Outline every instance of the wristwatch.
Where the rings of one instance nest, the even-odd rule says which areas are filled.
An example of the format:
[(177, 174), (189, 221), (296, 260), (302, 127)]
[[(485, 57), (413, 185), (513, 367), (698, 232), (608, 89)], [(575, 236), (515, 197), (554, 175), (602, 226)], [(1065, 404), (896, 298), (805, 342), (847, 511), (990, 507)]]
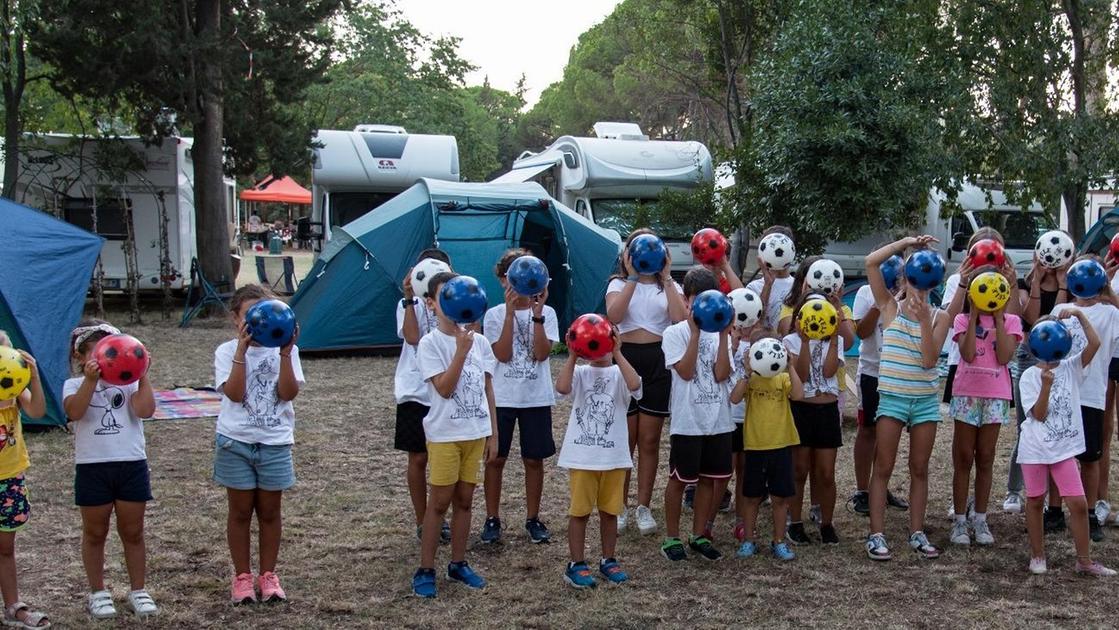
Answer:
[(414, 297), (409, 299), (407, 298), (402, 299), (401, 302), (402, 306), (406, 307), (415, 305), (419, 302), (417, 298)]
[(543, 316), (538, 317), (534, 316), (531, 318), (533, 323), (540, 324), (544, 324), (545, 320), (544, 316)]

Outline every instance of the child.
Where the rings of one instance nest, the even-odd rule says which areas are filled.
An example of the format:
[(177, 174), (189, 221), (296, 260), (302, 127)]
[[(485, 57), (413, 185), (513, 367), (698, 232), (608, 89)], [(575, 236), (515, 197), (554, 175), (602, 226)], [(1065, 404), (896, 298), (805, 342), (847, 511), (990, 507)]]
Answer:
[(238, 289), (231, 298), (230, 310), (238, 329), (238, 337), (219, 345), (214, 354), (215, 383), (222, 394), (221, 407), (217, 421), (213, 480), (228, 490), (227, 539), (234, 569), (230, 598), (236, 604), (255, 603), (257, 599), (250, 561), (251, 520), (255, 512), (259, 529), (259, 582), (261, 599), (267, 602), (287, 599), (276, 572), (282, 529), (281, 509), (283, 492), (295, 484), (295, 476), (292, 455), (295, 419), (293, 401), (305, 381), (296, 344), (298, 328), (290, 342), (281, 348), (264, 347), (253, 341), (244, 319), (247, 311), (259, 301), (276, 298), (271, 291), (259, 285), (247, 285)]
[(971, 540), (967, 515), (968, 484), (973, 463), (976, 470), (975, 476), (974, 515), (970, 523), (977, 544), (991, 546), (995, 542), (986, 519), (992, 481), (994, 458), (1001, 426), (1008, 421), (1012, 389), (1010, 374), (1007, 366), (1023, 336), (1020, 317), (1006, 313), (1007, 304), (990, 314), (981, 313), (972, 300), (968, 291), (969, 312), (955, 315), (953, 340), (959, 345), (960, 359), (950, 407), (950, 415), (954, 421), (953, 450), (953, 491), (954, 523), (950, 536), (952, 544), (969, 545)]
[[(747, 539), (746, 521), (747, 509), (747, 501), (744, 494), (745, 457), (745, 439), (743, 433), (747, 402), (742, 399), (736, 401), (732, 398), (730, 412), (735, 426), (732, 436), (733, 465), (735, 478), (734, 507), (736, 518), (733, 535), (740, 544)], [(731, 329), (731, 342), (733, 379), (736, 384), (748, 378), (750, 373), (748, 352), (751, 344), (750, 339), (753, 332), (760, 324), (748, 328), (736, 327)], [(709, 518), (712, 530), (715, 513), (714, 509)]]
[[(0, 426), (3, 430), (3, 447), (0, 451), (0, 486), (3, 490), (2, 498), (4, 507), (0, 511), (0, 587), (4, 602), (3, 625), (27, 628), (44, 628), (50, 626), (49, 618), (41, 612), (34, 612), (19, 599), (15, 557), (15, 535), (27, 524), (30, 514), (30, 506), (25, 485), (24, 473), (30, 464), (27, 448), (22, 434), (21, 411), (32, 418), (39, 418), (46, 414), (45, 397), (35, 359), (26, 351), (19, 351), (31, 373), (28, 386), (16, 399), (0, 402)], [(6, 332), (0, 330), (0, 346), (13, 347)]]
[[(751, 373), (748, 356), (743, 363), (744, 377), (740, 378), (730, 395), (730, 401), (734, 404), (746, 401), (746, 420), (743, 426), (745, 455), (742, 496), (745, 497), (744, 508), (743, 539), (737, 552), (738, 557), (750, 557), (756, 553), (756, 524), (758, 511), (764, 496), (770, 496), (773, 513), (773, 535), (770, 548), (774, 556), (782, 561), (796, 559), (785, 540), (787, 501), (796, 494), (792, 448), (800, 442), (789, 402), (803, 400), (803, 386), (792, 363), (788, 364), (787, 371), (770, 378)], [(766, 338), (777, 338), (771, 330), (763, 329), (751, 334), (751, 341), (755, 343)]]
[(573, 587), (579, 589), (597, 586), (585, 559), (586, 528), (591, 511), (597, 507), (599, 513), (602, 554), (598, 569), (609, 582), (616, 584), (629, 579), (614, 556), (618, 531), (617, 516), (624, 508), (623, 498), (625, 473), (633, 466), (628, 447), (626, 415), (631, 397), (641, 397), (641, 379), (622, 353), (615, 335), (613, 356), (591, 361), (589, 365), (576, 365), (576, 355), (571, 352), (557, 378), (556, 393), (572, 399), (572, 408), (558, 465), (570, 470), (570, 500), (568, 538), (571, 560), (567, 565), (563, 579)]
[[(422, 538), (422, 525), (426, 509), (427, 491), (426, 474), (427, 460), (426, 441), (423, 429), (423, 420), (429, 409), (428, 388), (421, 377), (416, 362), (416, 348), (420, 339), (436, 326), (436, 318), (425, 302), (426, 295), (415, 296), (411, 280), (411, 268), (402, 281), (403, 298), (396, 309), (397, 334), (403, 341), (394, 379), (394, 394), (396, 402), (396, 415), (394, 448), (407, 453), (406, 480), (415, 515), (417, 538)], [(449, 256), (440, 249), (432, 248), (419, 253), (417, 264), (428, 258), (450, 264)], [(441, 526), (440, 536), (443, 543), (450, 542), (450, 525), (444, 521)]]
[(814, 291), (808, 284), (807, 273), (813, 263), (825, 259), (820, 256), (810, 256), (800, 262), (790, 290), (781, 303), (777, 328), (778, 334), (787, 335), (794, 331), (794, 315), (798, 307), (810, 293), (815, 293), (814, 297), (822, 297), (833, 305), (840, 317), (837, 327), (837, 335), (841, 337), (845, 347), (849, 347), (854, 343), (855, 335), (855, 328), (851, 309), (843, 303), (841, 290), (824, 294)]
[(437, 315), (437, 327), (420, 340), (417, 356), (421, 377), (428, 383), (431, 406), (424, 420), (430, 470), (429, 481), (430, 487), (421, 545), (421, 562), (412, 579), (413, 592), (417, 597), (432, 598), (436, 596), (434, 563), (438, 544), (438, 528), (453, 500), (452, 535), (452, 560), (447, 569), (447, 578), (473, 589), (483, 589), (486, 581), (474, 572), (465, 560), (474, 488), (478, 482), (481, 464), (496, 457), (496, 414), (492, 381), (496, 360), (486, 339), (466, 327), (459, 327), (445, 315), (435, 296), (444, 283), (454, 278), (456, 274), (444, 272), (435, 275), (429, 282), (427, 304)]
[(546, 286), (538, 296), (523, 297), (513, 290), (506, 277), (510, 265), (518, 258), (531, 253), (521, 249), (510, 249), (497, 263), (495, 272), (505, 290), (505, 302), (487, 310), (484, 319), (483, 330), (499, 363), (493, 379), (498, 431), (498, 450), (496, 459), (486, 464), (484, 488), (487, 515), (481, 535), (482, 543), (495, 543), (500, 540), (502, 527), (499, 515), (503, 471), (512, 443), (514, 428), (520, 424), (520, 451), (525, 470), (526, 516), (525, 528), (532, 543), (547, 543), (551, 539), (548, 530), (539, 517), (544, 480), (544, 461), (556, 452), (552, 431), (551, 408), (555, 402), (549, 361), (552, 345), (560, 340), (556, 313), (546, 302), (549, 293)]
[[(711, 502), (722, 496), (732, 472), (732, 437), (734, 425), (730, 418), (728, 396), (731, 361), (727, 329), (714, 333), (701, 332), (692, 317), (685, 321), (672, 325), (665, 332), (663, 345), (666, 366), (672, 370), (670, 463), (670, 475), (665, 494), (667, 540), (662, 545), (662, 554), (671, 561), (685, 560), (688, 555), (679, 536), (681, 508), (685, 484), (696, 483), (693, 516), (693, 533), (688, 546), (708, 560), (718, 560), (722, 556), (705, 534), (707, 518), (711, 513)], [(703, 291), (717, 289), (717, 281), (709, 270), (700, 267), (691, 269), (685, 276), (683, 289), (689, 310), (693, 299)]]
[(886, 286), (880, 267), (890, 257), (912, 248), (925, 249), (937, 239), (926, 235), (904, 238), (871, 253), (866, 260), (866, 271), (884, 329), (880, 358), (878, 421), (876, 429), (876, 453), (870, 489), (870, 531), (866, 544), (867, 555), (873, 560), (885, 561), (891, 558), (884, 534), (884, 514), (886, 506), (886, 491), (894, 466), (902, 430), (908, 429), (910, 436), (909, 470), (910, 474), (909, 546), (921, 557), (932, 560), (940, 556), (940, 550), (930, 543), (923, 527), (928, 495), (928, 468), (940, 415), (938, 396), (940, 383), (935, 365), (952, 321), (946, 312), (932, 308), (928, 301), (928, 291), (906, 286), (903, 278), (899, 278), (899, 285), (906, 290), (905, 298), (899, 303)]
[[(790, 403), (800, 443), (792, 450), (796, 480), (796, 493), (790, 511), (791, 521), (786, 535), (793, 544), (811, 544), (812, 540), (805, 532), (802, 517), (805, 484), (811, 471), (813, 496), (819, 500), (820, 511), (819, 530), (822, 544), (837, 545), (839, 541), (833, 523), (835, 500), (835, 463), (837, 450), (842, 444), (841, 416), (838, 400), (840, 388), (837, 376), (843, 364), (844, 343), (838, 332), (826, 340), (810, 340), (798, 324), (796, 332), (785, 336), (782, 340), (789, 353), (789, 361), (803, 385), (803, 398)], [(797, 321), (804, 304), (813, 296), (805, 295), (791, 317)], [(847, 320), (840, 313), (839, 325)]]
[[(1083, 344), (1074, 344), (1072, 352), (1060, 362), (1041, 362), (1028, 368), (1020, 377), (1021, 400), (1027, 411), (1027, 417), (1021, 427), (1018, 449), (1018, 462), (1021, 467), (1027, 494), (1026, 514), (1031, 556), (1028, 569), (1034, 574), (1046, 573), (1042, 512), (1050, 478), (1057, 486), (1061, 496), (1069, 505), (1071, 517), (1069, 522), (1077, 555), (1076, 572), (1103, 577), (1115, 576), (1117, 572), (1091, 560), (1087, 522), (1089, 517), (1085, 491), (1075, 458), (1085, 451), (1084, 424), (1080, 418), (1083, 408), (1079, 394), (1099, 350), (1101, 341), (1088, 317), (1079, 308), (1064, 308), (1064, 315), (1075, 317), (1083, 339)], [(1055, 318), (1043, 316), (1038, 322)]]
[(73, 425), (75, 452), (75, 503), (79, 506), (82, 520), (82, 560), (91, 590), (87, 603), (89, 612), (94, 619), (107, 619), (117, 616), (111, 593), (105, 586), (104, 571), (105, 545), (110, 526), (110, 517), (115, 512), (130, 582), (129, 606), (138, 617), (158, 614), (158, 608), (145, 588), (145, 560), (144, 521), (146, 502), (152, 500), (148, 461), (146, 456), (143, 420), (155, 413), (154, 393), (147, 376), (130, 385), (116, 386), (100, 380), (100, 369), (91, 354), (98, 341), (119, 331), (102, 320), (83, 320), (71, 333), (70, 344), (73, 359), (80, 365), (83, 376), (66, 380), (63, 389), (63, 408)]
[[(794, 279), (788, 267), (773, 269), (763, 262), (759, 256), (757, 263), (762, 277), (751, 281), (746, 287), (758, 294), (762, 301), (766, 306), (762, 321), (763, 326), (776, 330), (780, 320), (781, 306), (794, 285)], [(789, 227), (774, 225), (763, 231), (761, 238), (773, 233), (779, 233), (793, 239), (793, 233)]]

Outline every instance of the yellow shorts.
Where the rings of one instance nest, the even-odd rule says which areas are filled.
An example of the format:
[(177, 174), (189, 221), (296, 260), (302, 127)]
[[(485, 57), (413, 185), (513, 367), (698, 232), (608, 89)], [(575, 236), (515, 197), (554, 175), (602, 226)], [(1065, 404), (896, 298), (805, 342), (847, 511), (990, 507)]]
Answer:
[(569, 514), (576, 517), (588, 516), (597, 507), (600, 513), (620, 515), (624, 508), (624, 483), (627, 469), (617, 469), (600, 471), (571, 469), (570, 474), (570, 490), (571, 498)]
[(477, 484), (481, 481), (481, 469), (487, 437), (471, 440), (435, 443), (427, 442), (429, 473), (429, 484), (435, 486), (448, 486), (461, 482)]

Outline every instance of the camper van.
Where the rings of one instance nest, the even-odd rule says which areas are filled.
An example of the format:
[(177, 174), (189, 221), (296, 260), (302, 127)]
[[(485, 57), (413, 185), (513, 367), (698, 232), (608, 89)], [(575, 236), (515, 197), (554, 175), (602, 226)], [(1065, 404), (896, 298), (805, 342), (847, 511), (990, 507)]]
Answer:
[[(128, 270), (124, 247), (127, 231), (125, 209), (131, 209), (139, 290), (161, 290), (161, 210), (166, 222), (167, 253), (171, 268), (168, 279), (172, 289), (183, 289), (189, 281), (191, 261), (197, 254), (194, 196), (194, 171), (190, 152), (193, 138), (169, 137), (149, 146), (139, 137), (95, 138), (61, 134), (25, 134), (21, 146), (21, 161), (15, 189), (9, 197), (20, 203), (50, 212), (70, 223), (106, 238), (101, 254), (101, 262), (104, 272), (103, 288), (113, 290), (127, 288)], [(241, 223), (234, 179), (224, 178), (224, 191), (227, 219), (234, 228)], [(124, 159), (116, 151), (130, 151), (137, 159)]]
[[(553, 198), (600, 226), (617, 231), (623, 239), (635, 226), (635, 218), (642, 216), (642, 206), (654, 204), (664, 189), (689, 189), (713, 178), (712, 156), (702, 143), (691, 141), (652, 141), (635, 123), (598, 122), (593, 126), (595, 137), (562, 136), (540, 153), (524, 152), (514, 162), (512, 170), (492, 181), (508, 183), (538, 181)], [(663, 225), (654, 220), (649, 226), (664, 239), (671, 252), (674, 275), (682, 275), (692, 264), (690, 242), (692, 235), (701, 225)]]
[(456, 182), (460, 180), (457, 140), (452, 136), (409, 134), (402, 126), (363, 124), (351, 131), (337, 130), (320, 130), (316, 132), (312, 176), (312, 224), (314, 231), (313, 248), (317, 255), (331, 238), (333, 229), (347, 224), (373, 210), (425, 177)]

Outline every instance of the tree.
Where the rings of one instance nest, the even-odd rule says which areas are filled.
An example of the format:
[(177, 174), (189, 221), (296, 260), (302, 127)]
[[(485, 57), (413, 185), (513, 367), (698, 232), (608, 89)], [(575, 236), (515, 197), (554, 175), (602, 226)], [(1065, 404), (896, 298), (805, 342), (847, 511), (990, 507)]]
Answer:
[(0, 75), (4, 110), (5, 130), (3, 189), (5, 194), (10, 196), (14, 190), (20, 164), (19, 149), (22, 138), (26, 91), (36, 82), (46, 78), (40, 63), (27, 53), (27, 31), (34, 28), (39, 19), (39, 2), (35, 0), (4, 0), (0, 10)]

